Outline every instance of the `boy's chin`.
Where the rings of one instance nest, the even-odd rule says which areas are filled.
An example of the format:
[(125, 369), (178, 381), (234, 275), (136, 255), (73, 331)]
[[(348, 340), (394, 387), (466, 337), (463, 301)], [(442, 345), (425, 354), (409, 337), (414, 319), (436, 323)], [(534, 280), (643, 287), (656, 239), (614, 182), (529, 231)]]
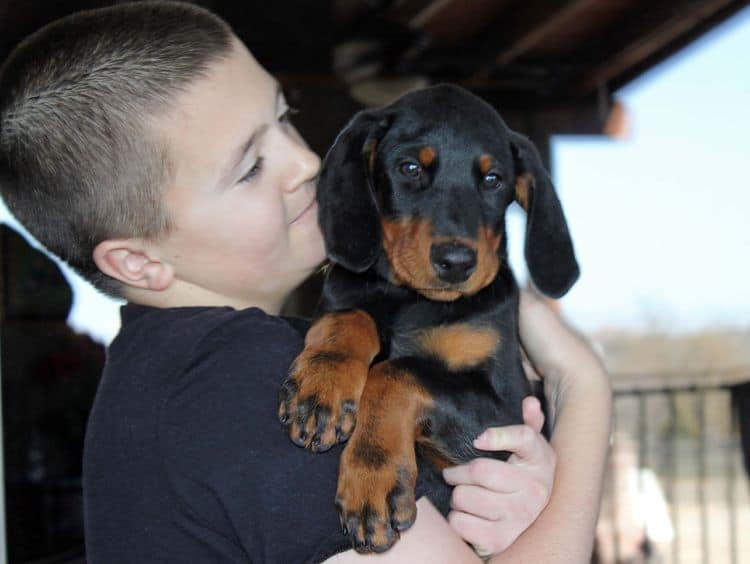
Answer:
[(324, 242), (322, 236), (310, 250), (309, 256), (309, 261), (305, 261), (309, 266), (310, 274), (314, 273), (322, 267), (327, 260), (327, 255)]
[(316, 261), (315, 259), (311, 261), (311, 265), (303, 271), (301, 279), (297, 285), (301, 284), (313, 275), (319, 272), (327, 262), (327, 256), (323, 252), (322, 257), (318, 257)]

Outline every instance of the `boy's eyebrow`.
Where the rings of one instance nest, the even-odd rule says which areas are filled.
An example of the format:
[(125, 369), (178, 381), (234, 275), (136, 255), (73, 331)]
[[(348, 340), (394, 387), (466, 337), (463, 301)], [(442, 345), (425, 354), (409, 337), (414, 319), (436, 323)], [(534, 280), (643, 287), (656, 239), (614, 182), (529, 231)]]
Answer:
[(254, 131), (248, 139), (233, 153), (233, 157), (229, 160), (230, 166), (225, 169), (225, 173), (221, 176), (225, 178), (238, 168), (245, 156), (252, 147), (258, 137), (267, 127), (264, 125)]

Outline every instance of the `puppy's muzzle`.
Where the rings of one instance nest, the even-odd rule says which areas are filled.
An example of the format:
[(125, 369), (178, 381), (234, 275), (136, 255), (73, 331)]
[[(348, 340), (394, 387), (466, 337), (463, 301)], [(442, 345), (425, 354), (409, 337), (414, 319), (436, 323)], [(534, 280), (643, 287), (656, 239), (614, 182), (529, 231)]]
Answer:
[(443, 281), (452, 284), (458, 284), (466, 281), (476, 269), (477, 263), (477, 255), (475, 250), (460, 243), (442, 243), (431, 246), (430, 259), (433, 268), (439, 278)]

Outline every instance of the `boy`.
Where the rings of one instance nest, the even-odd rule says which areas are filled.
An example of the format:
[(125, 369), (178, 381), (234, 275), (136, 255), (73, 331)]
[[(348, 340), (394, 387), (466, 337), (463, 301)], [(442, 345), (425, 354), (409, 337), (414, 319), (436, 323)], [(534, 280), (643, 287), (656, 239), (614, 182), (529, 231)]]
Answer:
[[(354, 560), (333, 508), (339, 449), (320, 456), (292, 447), (276, 418), (276, 400), (281, 380), (303, 343), (298, 323), (277, 316), (284, 300), (326, 257), (317, 217), (314, 180), (321, 164), (288, 121), (288, 107), (276, 82), (261, 68), (222, 20), (189, 4), (143, 2), (84, 12), (51, 24), (22, 43), (0, 71), (0, 184), (8, 207), (42, 243), (104, 291), (126, 298), (120, 333), (113, 343), (88, 425), (84, 459), (84, 488), (87, 556), (89, 562), (320, 562), (340, 552), (339, 561)], [(463, 478), (461, 467), (446, 478), (466, 487), (451, 522), (462, 537), (492, 553), (504, 548), (530, 524), (548, 501), (555, 455), (538, 434), (525, 431), (520, 442), (490, 441), (486, 448), (515, 450), (518, 464), (484, 465)], [(412, 561), (416, 553), (428, 561), (469, 562), (477, 558), (423, 497), (416, 525), (382, 560)], [(490, 516), (482, 506), (489, 499), (507, 499), (512, 494), (523, 501), (521, 515), (497, 514), (500, 503), (492, 504)], [(526, 408), (539, 427), (538, 407)], [(494, 484), (515, 484), (511, 493)]]

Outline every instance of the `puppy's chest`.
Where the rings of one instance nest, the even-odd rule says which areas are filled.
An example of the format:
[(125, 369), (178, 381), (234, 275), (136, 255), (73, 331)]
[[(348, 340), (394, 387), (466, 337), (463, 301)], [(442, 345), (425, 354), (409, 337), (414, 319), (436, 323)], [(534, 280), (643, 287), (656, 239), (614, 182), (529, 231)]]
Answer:
[(489, 371), (499, 357), (503, 339), (497, 326), (481, 318), (451, 314), (434, 302), (427, 304), (416, 304), (401, 308), (392, 318), (390, 334), (386, 336), (389, 358), (415, 357), (436, 363), (452, 372), (483, 369)]

